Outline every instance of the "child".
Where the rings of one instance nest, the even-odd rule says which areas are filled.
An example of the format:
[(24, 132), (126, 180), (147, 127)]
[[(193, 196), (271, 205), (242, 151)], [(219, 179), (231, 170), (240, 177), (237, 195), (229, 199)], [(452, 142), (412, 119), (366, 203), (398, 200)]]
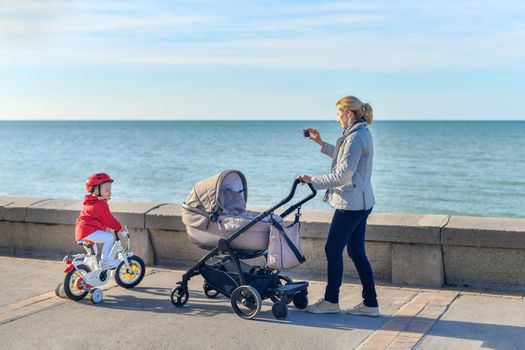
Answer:
[[(83, 208), (76, 222), (75, 237), (76, 241), (83, 240), (88, 240), (97, 243), (103, 243), (101, 259), (101, 269), (105, 270), (116, 267), (110, 259), (110, 254), (114, 241), (114, 235), (106, 231), (111, 229), (118, 233), (122, 228), (121, 224), (114, 217), (111, 213), (107, 202), (111, 196), (111, 188), (113, 180), (110, 176), (104, 173), (97, 173), (92, 175), (87, 179), (86, 188), (90, 194), (84, 196)], [(95, 244), (95, 255), (97, 250)]]

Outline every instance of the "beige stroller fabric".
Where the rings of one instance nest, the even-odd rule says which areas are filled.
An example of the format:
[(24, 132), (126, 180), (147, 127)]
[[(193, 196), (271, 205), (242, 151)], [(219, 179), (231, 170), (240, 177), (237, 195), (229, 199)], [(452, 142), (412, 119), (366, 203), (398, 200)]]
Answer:
[[(182, 220), (185, 225), (203, 230), (206, 230), (210, 221), (209, 214), (215, 214), (220, 215), (223, 210), (229, 211), (232, 210), (229, 206), (229, 200), (233, 201), (233, 206), (233, 210), (245, 209), (247, 198), (247, 191), (246, 178), (241, 172), (234, 170), (228, 170), (204, 180), (198, 182), (187, 197), (183, 206)], [(203, 212), (199, 214), (186, 208), (194, 208)], [(220, 194), (224, 194), (224, 199), (220, 200)]]
[[(240, 216), (221, 215), (216, 223), (210, 221), (206, 230), (199, 229), (188, 226), (186, 227), (189, 239), (193, 243), (203, 248), (214, 248), (220, 239), (227, 238), (232, 235), (235, 231), (249, 223), (253, 218), (259, 214), (258, 212), (246, 211)], [(269, 237), (271, 222), (269, 219), (263, 219), (249, 229), (231, 242), (231, 247), (236, 249), (251, 250), (267, 250), (269, 243)]]
[[(183, 206), (182, 219), (191, 242), (203, 248), (214, 248), (220, 239), (229, 237), (237, 230), (247, 224), (260, 213), (246, 210), (247, 192), (247, 185), (245, 176), (239, 171), (233, 170), (228, 170), (199, 182), (194, 187), (188, 196)], [(269, 216), (259, 222), (231, 242), (232, 248), (250, 250), (264, 250), (268, 248), (271, 220)], [(216, 221), (211, 220), (210, 214), (216, 215)]]

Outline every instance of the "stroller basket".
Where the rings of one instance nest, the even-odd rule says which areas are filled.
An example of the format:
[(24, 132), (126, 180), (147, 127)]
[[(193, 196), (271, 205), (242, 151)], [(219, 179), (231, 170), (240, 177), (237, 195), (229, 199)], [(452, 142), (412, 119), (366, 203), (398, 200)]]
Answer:
[[(204, 264), (199, 270), (200, 273), (213, 289), (217, 290), (223, 294), (230, 295), (235, 289), (241, 285), (241, 280), (233, 262), (230, 261), (226, 263), (219, 263), (212, 265)], [(245, 284), (254, 287), (260, 293), (263, 298), (266, 296), (268, 290), (275, 288), (279, 285), (279, 273), (275, 270), (260, 268), (255, 268), (241, 261), (241, 272), (245, 280)]]

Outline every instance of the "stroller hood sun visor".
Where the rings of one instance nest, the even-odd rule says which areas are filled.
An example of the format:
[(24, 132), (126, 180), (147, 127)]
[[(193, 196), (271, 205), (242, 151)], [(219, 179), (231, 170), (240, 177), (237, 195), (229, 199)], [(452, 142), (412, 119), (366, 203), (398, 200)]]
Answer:
[(227, 170), (195, 184), (192, 190), (187, 197), (183, 205), (182, 220), (184, 224), (195, 228), (206, 229), (210, 220), (214, 221), (223, 211), (227, 211), (232, 208), (239, 210), (245, 210), (247, 199), (247, 184), (245, 176), (240, 171), (234, 170)]

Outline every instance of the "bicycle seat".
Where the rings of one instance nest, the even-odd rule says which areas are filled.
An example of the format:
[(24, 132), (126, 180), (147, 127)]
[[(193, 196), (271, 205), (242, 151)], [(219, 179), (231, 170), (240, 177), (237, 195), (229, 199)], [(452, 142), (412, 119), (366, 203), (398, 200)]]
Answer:
[(88, 240), (80, 240), (76, 242), (78, 246), (79, 245), (82, 245), (88, 247), (92, 247), (96, 244), (92, 241)]

